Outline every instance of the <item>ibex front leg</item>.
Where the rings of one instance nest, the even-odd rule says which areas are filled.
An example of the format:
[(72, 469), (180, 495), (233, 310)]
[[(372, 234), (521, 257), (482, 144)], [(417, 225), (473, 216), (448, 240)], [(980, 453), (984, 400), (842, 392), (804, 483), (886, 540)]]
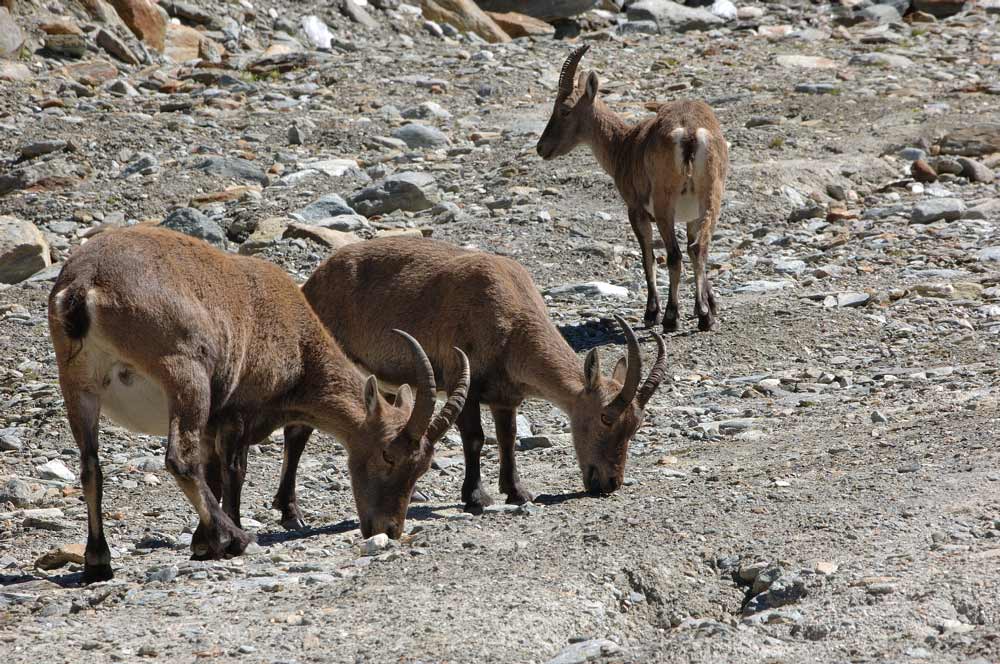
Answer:
[(495, 421), (497, 439), (500, 452), (500, 477), (499, 481), (500, 491), (507, 495), (507, 504), (523, 504), (534, 500), (534, 495), (523, 487), (517, 471), (515, 459), (516, 427), (516, 408), (490, 407)]
[(652, 221), (648, 214), (642, 208), (629, 208), (629, 220), (640, 247), (644, 272), (647, 288), (647, 302), (643, 320), (647, 326), (655, 325), (658, 319), (660, 310), (656, 278), (656, 264), (653, 249)]
[(282, 526), (287, 530), (302, 530), (306, 528), (302, 513), (297, 504), (296, 484), (297, 468), (306, 444), (314, 430), (310, 426), (300, 425), (289, 425), (284, 428), (284, 437), (283, 460), (279, 487), (273, 500), (272, 508), (282, 511)]

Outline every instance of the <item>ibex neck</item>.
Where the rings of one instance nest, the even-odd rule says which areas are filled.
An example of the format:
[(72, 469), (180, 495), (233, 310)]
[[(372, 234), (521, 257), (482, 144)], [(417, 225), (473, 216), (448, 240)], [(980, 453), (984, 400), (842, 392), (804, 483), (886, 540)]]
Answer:
[(366, 415), (363, 403), (364, 376), (348, 358), (332, 339), (324, 335), (323, 340), (309, 346), (303, 355), (304, 373), (294, 407), (311, 426), (333, 434), (350, 454), (350, 445), (364, 425)]
[(522, 355), (523, 363), (518, 369), (520, 382), (527, 386), (530, 396), (540, 397), (553, 404), (565, 413), (569, 413), (577, 397), (584, 388), (584, 378), (582, 368), (582, 362), (555, 327), (549, 324), (544, 333), (532, 335), (532, 340), (527, 344), (528, 351)]
[(589, 144), (595, 157), (605, 172), (614, 178), (618, 175), (617, 170), (621, 161), (617, 157), (623, 145), (624, 139), (630, 126), (598, 97), (594, 102), (592, 115), (590, 120), (592, 124), (590, 130), (587, 134), (590, 138)]

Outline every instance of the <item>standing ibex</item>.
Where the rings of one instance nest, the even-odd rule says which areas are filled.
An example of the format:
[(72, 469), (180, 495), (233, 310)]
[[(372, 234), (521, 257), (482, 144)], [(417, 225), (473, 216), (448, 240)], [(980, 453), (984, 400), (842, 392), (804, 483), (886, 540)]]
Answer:
[[(435, 418), (436, 381), (425, 353), (411, 336), (400, 333), (419, 363), (407, 373), (418, 380), (416, 396), (404, 388), (392, 406), (381, 397), (374, 377), (365, 378), (326, 331), (293, 281), (280, 268), (261, 260), (227, 255), (203, 242), (167, 230), (141, 227), (105, 232), (76, 251), (66, 263), (49, 297), (49, 325), (58, 363), (60, 383), (72, 432), (80, 449), (82, 482), (88, 507), (88, 529), (84, 573), (87, 583), (113, 577), (102, 522), (102, 477), (98, 457), (98, 422), (101, 411), (129, 430), (168, 437), (165, 465), (197, 512), (200, 522), (191, 546), (197, 559), (240, 554), (251, 539), (239, 526), (238, 499), (246, 447), (267, 437), (274, 429), (290, 423), (308, 424), (333, 433), (345, 446), (363, 535), (383, 532), (398, 538), (415, 481), (430, 468), (434, 442), (452, 425), (463, 405), (469, 379), (468, 360), (453, 349), (452, 397)], [(386, 333), (377, 340), (395, 347), (399, 338)], [(221, 459), (222, 467), (206, 473), (205, 464)], [(411, 368), (412, 358), (400, 352), (397, 360)]]
[[(515, 261), (483, 252), (464, 250), (434, 240), (386, 238), (359, 243), (341, 249), (321, 265), (303, 286), (303, 294), (350, 358), (388, 383), (404, 383), (413, 371), (402, 355), (388, 343), (392, 327), (406, 326), (424, 346), (440, 382), (451, 387), (460, 379), (461, 367), (450, 348), (457, 345), (467, 350), (473, 370), (466, 404), (457, 421), (465, 456), (465, 478), (461, 495), (468, 511), (479, 512), (492, 501), (481, 485), (480, 456), (485, 439), (479, 405), (487, 403), (493, 414), (500, 451), (500, 488), (509, 503), (524, 503), (534, 498), (519, 480), (514, 458), (517, 408), (526, 397), (542, 397), (567, 413), (585, 488), (594, 493), (612, 493), (622, 484), (629, 440), (641, 424), (646, 404), (665, 375), (665, 347), (657, 334), (658, 358), (646, 381), (640, 385), (641, 363), (639, 345), (631, 329), (619, 318), (628, 343), (628, 359), (620, 359), (611, 378), (602, 377), (596, 348), (590, 351), (583, 364), (549, 319), (545, 305), (528, 272)], [(302, 425), (285, 429), (286, 463), (275, 503), (289, 526), (302, 525), (295, 494), (295, 466), (312, 430)]]
[(578, 64), (590, 46), (584, 44), (573, 51), (563, 65), (552, 115), (537, 145), (537, 153), (546, 160), (568, 153), (580, 143), (588, 144), (600, 165), (613, 179), (628, 208), (630, 223), (640, 245), (647, 287), (646, 324), (655, 324), (660, 310), (656, 281), (651, 222), (655, 221), (666, 247), (670, 279), (668, 303), (663, 317), (664, 331), (676, 331), (678, 322), (678, 293), (682, 260), (674, 229), (675, 221), (686, 222), (688, 253), (693, 265), (695, 281), (695, 310), (701, 331), (712, 329), (716, 309), (715, 298), (705, 272), (709, 246), (719, 215), (728, 167), (728, 148), (717, 119), (709, 106), (699, 101), (676, 101), (661, 105), (654, 118), (630, 126), (609, 108), (598, 95), (599, 83), (596, 73), (582, 74), (574, 90), (574, 79)]

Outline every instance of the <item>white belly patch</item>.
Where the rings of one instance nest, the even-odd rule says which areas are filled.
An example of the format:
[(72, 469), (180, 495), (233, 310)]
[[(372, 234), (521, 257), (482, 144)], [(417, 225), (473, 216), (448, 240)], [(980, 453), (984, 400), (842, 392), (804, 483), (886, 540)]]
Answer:
[(151, 435), (166, 436), (168, 432), (168, 409), (166, 396), (159, 384), (137, 372), (129, 365), (119, 362), (114, 362), (102, 378), (100, 398), (102, 413), (117, 424), (134, 432)]
[[(686, 192), (681, 194), (676, 200), (674, 212), (674, 219), (675, 223), (687, 223), (699, 219), (699, 201), (697, 195), (692, 192)], [(647, 213), (655, 217), (655, 214), (652, 195), (650, 196), (644, 206)]]

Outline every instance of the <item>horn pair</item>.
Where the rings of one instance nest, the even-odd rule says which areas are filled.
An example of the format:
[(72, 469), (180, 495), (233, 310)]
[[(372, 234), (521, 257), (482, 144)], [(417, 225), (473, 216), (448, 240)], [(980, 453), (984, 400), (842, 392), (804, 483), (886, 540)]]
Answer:
[(645, 382), (640, 386), (642, 363), (638, 341), (632, 329), (621, 316), (615, 315), (615, 319), (621, 327), (626, 338), (628, 349), (626, 378), (621, 390), (606, 408), (604, 415), (607, 422), (615, 421), (634, 399), (640, 409), (644, 409), (649, 400), (666, 375), (666, 354), (665, 343), (661, 334), (653, 333), (658, 347), (657, 359)]
[(394, 329), (410, 346), (417, 361), (417, 388), (413, 409), (404, 429), (405, 434), (410, 440), (419, 441), (425, 434), (431, 443), (441, 437), (454, 422), (464, 406), (470, 382), (470, 367), (468, 358), (462, 350), (456, 347), (454, 350), (458, 353), (462, 364), (462, 371), (458, 384), (439, 413), (434, 416), (437, 388), (432, 364), (422, 347), (416, 339), (402, 330)]

